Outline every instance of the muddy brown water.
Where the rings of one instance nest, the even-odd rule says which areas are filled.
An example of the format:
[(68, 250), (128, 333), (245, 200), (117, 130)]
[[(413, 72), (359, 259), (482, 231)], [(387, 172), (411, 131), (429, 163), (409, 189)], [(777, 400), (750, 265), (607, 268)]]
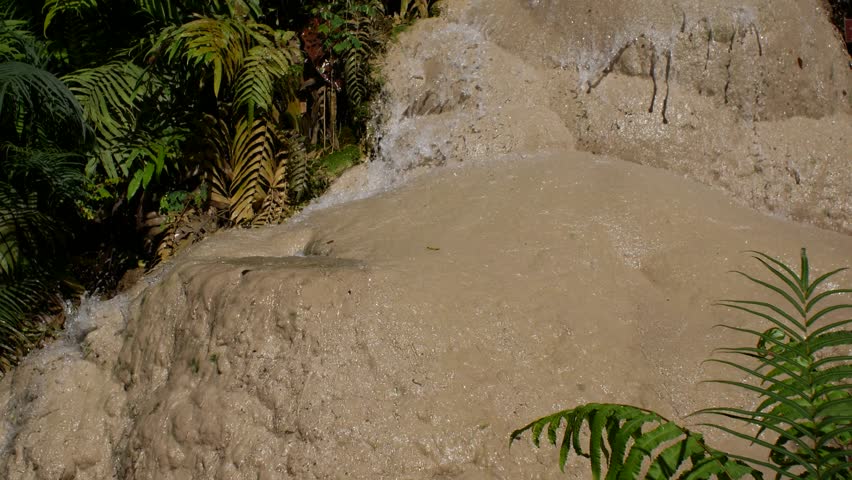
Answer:
[[(377, 158), (347, 173), (328, 195), (288, 225), (216, 234), (148, 277), (120, 298), (86, 304), (66, 340), (34, 354), (0, 383), (0, 477), (12, 479), (445, 479), (561, 479), (553, 448), (535, 449), (525, 442), (508, 447), (509, 432), (539, 416), (585, 402), (631, 403), (692, 424), (686, 414), (713, 404), (752, 406), (755, 399), (699, 381), (733, 374), (702, 363), (715, 348), (744, 340), (712, 325), (722, 322), (756, 326), (752, 321), (712, 305), (718, 298), (767, 298), (728, 270), (760, 271), (744, 250), (759, 249), (793, 263), (804, 245), (817, 271), (852, 264), (849, 207), (849, 105), (841, 92), (850, 85), (839, 45), (813, 2), (718, 2), (645, 2), (643, 13), (620, 2), (597, 1), (568, 15), (568, 1), (451, 1), (445, 17), (420, 23), (400, 38), (384, 69), (389, 83)], [(606, 43), (607, 34), (626, 37), (641, 32), (673, 51), (666, 125), (659, 110), (647, 112), (654, 77), (613, 56), (651, 62), (645, 52), (619, 51), (623, 38)], [(678, 66), (690, 59), (683, 35), (697, 37), (705, 24), (729, 45), (695, 44), (711, 71), (715, 62), (734, 65), (728, 100), (702, 89)], [(786, 72), (775, 63), (792, 55), (803, 56), (811, 70)], [(712, 444), (744, 452), (749, 447), (709, 431)], [(588, 80), (612, 62), (612, 70), (587, 94)], [(586, 465), (574, 460), (568, 478), (588, 478)], [(762, 53), (757, 59), (744, 53), (758, 37)], [(760, 91), (757, 104), (747, 91)], [(837, 283), (852, 284), (847, 273)]]

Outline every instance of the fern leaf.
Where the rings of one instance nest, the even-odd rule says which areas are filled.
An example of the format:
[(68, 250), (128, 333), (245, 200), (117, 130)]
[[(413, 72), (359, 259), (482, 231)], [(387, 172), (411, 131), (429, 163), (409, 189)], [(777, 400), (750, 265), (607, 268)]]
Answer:
[(104, 138), (113, 138), (120, 135), (130, 127), (134, 120), (135, 113), (138, 109), (135, 103), (138, 96), (142, 93), (138, 88), (144, 71), (139, 67), (129, 62), (111, 62), (94, 68), (78, 70), (62, 78), (83, 107), (87, 119)]
[[(723, 408), (707, 409), (696, 413), (709, 413), (737, 419), (759, 427), (755, 435), (746, 435), (718, 425), (711, 426), (769, 448), (771, 463), (767, 466), (782, 476), (798, 476), (797, 471), (805, 470), (811, 477), (823, 479), (839, 479), (844, 465), (848, 474), (852, 469), (852, 443), (843, 431), (852, 416), (852, 392), (848, 387), (852, 380), (852, 356), (837, 353), (838, 349), (852, 348), (852, 332), (841, 329), (852, 323), (852, 319), (836, 319), (835, 314), (852, 308), (852, 304), (836, 303), (816, 312), (812, 311), (821, 300), (850, 293), (850, 289), (836, 288), (817, 294), (818, 286), (844, 269), (831, 270), (810, 282), (811, 272), (806, 250), (801, 249), (799, 272), (768, 255), (755, 251), (755, 257), (770, 273), (793, 293), (784, 292), (783, 288), (741, 272), (737, 273), (781, 296), (793, 307), (794, 313), (787, 312), (771, 303), (760, 301), (727, 300), (722, 305), (772, 323), (772, 327), (760, 336), (756, 347), (744, 347), (719, 350), (723, 353), (759, 360), (757, 369), (735, 361), (713, 360), (741, 371), (758, 381), (759, 385), (721, 380), (712, 381), (752, 391), (762, 399), (754, 411)], [(760, 438), (767, 430), (775, 435), (774, 443)], [(739, 327), (727, 327), (739, 331), (757, 332)], [(839, 438), (846, 438), (846, 443), (838, 443)], [(814, 328), (819, 320), (820, 328)]]
[(170, 0), (136, 0), (136, 3), (139, 9), (154, 18), (161, 21), (175, 21), (179, 16), (179, 11), (177, 2)]
[(344, 77), (347, 95), (353, 106), (360, 106), (366, 98), (366, 80), (364, 60), (362, 51), (358, 49), (352, 49), (346, 55), (344, 59)]
[(12, 61), (0, 63), (0, 115), (6, 107), (16, 113), (23, 109), (42, 113), (44, 119), (58, 118), (60, 123), (72, 124), (77, 126), (81, 134), (85, 135), (86, 131), (85, 117), (82, 108), (77, 100), (64, 83), (47, 71), (25, 63)]
[(232, 161), (232, 174), (230, 180), (229, 192), (230, 198), (231, 220), (236, 223), (243, 223), (251, 220), (254, 216), (254, 203), (262, 195), (262, 172), (264, 165), (274, 161), (275, 136), (264, 120), (257, 120), (250, 124), (245, 119), (238, 124), (234, 135), (230, 157)]
[(204, 66), (212, 69), (214, 94), (218, 96), (223, 84), (229, 85), (235, 79), (250, 48), (250, 34), (243, 22), (234, 19), (201, 17), (173, 29), (166, 29), (153, 50), (157, 51), (164, 47), (170, 60), (180, 59), (193, 66)]
[[(754, 283), (764, 287), (782, 296), (802, 317), (805, 313), (803, 306), (787, 292), (781, 288), (742, 272), (737, 271), (735, 272), (748, 279)], [(797, 322), (793, 324), (799, 326)]]
[[(729, 301), (726, 300), (716, 303), (716, 305), (738, 310), (763, 318), (771, 322), (778, 328), (782, 330), (789, 336), (798, 340), (803, 340), (803, 337), (793, 328), (767, 313), (741, 306), (744, 304), (758, 304), (764, 306), (769, 306), (769, 304), (762, 302), (736, 301)], [(785, 312), (783, 317), (792, 323), (800, 330), (804, 330), (804, 325), (794, 319), (790, 315)], [(722, 325), (724, 328), (728, 325)]]
[(58, 15), (63, 15), (68, 13), (72, 13), (79, 17), (83, 12), (97, 8), (98, 5), (96, 0), (46, 0), (43, 9), (45, 13), (44, 28), (45, 35), (54, 18)]
[[(728, 455), (710, 448), (705, 444), (701, 435), (682, 428), (653, 412), (631, 406), (610, 404), (586, 404), (573, 409), (563, 411), (538, 419), (510, 434), (510, 444), (527, 432), (531, 433), (533, 445), (539, 446), (542, 431), (547, 427), (549, 443), (556, 445), (558, 440), (558, 430), (564, 425), (559, 455), (559, 465), (563, 469), (573, 444), (577, 453), (585, 456), (580, 434), (584, 423), (588, 424), (591, 430), (588, 445), (588, 454), (594, 462), (603, 455), (608, 460), (606, 478), (624, 480), (640, 478), (642, 466), (646, 461), (651, 465), (645, 478), (660, 479), (671, 478), (665, 475), (684, 469), (683, 478), (709, 479), (721, 474), (734, 479), (750, 474), (755, 478), (762, 478), (760, 473), (741, 461), (732, 459)], [(600, 480), (601, 471), (593, 466), (592, 478)], [(591, 438), (601, 439), (592, 443)]]
[[(827, 272), (816, 279), (806, 288), (806, 293), (809, 298), (817, 288), (826, 281), (830, 278), (839, 273), (848, 270), (848, 268), (839, 268), (832, 271)], [(813, 298), (808, 304), (809, 308), (813, 304), (817, 302), (825, 296), (825, 294), (821, 294)]]

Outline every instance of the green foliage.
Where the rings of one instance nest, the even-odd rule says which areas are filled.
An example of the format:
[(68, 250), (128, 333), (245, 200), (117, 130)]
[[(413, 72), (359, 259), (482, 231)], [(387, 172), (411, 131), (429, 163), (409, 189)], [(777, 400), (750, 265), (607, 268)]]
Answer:
[(86, 130), (82, 108), (76, 99), (64, 84), (50, 72), (26, 63), (14, 61), (0, 63), (0, 119), (11, 124), (19, 137), (27, 135), (32, 139), (39, 133), (34, 122), (38, 121), (40, 125), (58, 129), (75, 128), (82, 136)]
[(286, 184), (276, 178), (276, 170), (282, 176), (286, 170), (279, 153), (286, 149), (276, 119), (282, 115), (277, 105), (287, 105), (295, 94), (295, 82), (300, 71), (301, 54), (293, 32), (277, 30), (253, 20), (249, 11), (232, 10), (229, 17), (202, 17), (172, 29), (166, 29), (153, 51), (162, 51), (170, 62), (180, 60), (200, 68), (204, 73), (200, 80), (202, 86), (209, 80), (212, 84), (212, 94), (220, 106), (215, 116), (211, 116), (209, 134), (217, 155), (210, 173), (211, 200), (228, 207), (230, 220), (238, 224), (251, 222), (258, 211), (258, 205), (271, 191), (286, 189)]
[(435, 3), (428, 0), (400, 0), (400, 17), (407, 20), (410, 20), (417, 17), (422, 18), (426, 18), (430, 16), (430, 3)]
[[(742, 272), (736, 272), (779, 298), (779, 302), (744, 300), (725, 300), (719, 304), (771, 323), (771, 327), (763, 331), (728, 325), (723, 327), (754, 336), (757, 346), (719, 349), (719, 353), (742, 358), (742, 362), (725, 359), (713, 359), (709, 361), (729, 366), (749, 376), (754, 381), (749, 383), (720, 380), (712, 382), (736, 386), (759, 395), (761, 402), (754, 410), (721, 407), (705, 409), (698, 412), (724, 416), (759, 428), (756, 434), (745, 434), (720, 425), (712, 426), (770, 449), (770, 462), (753, 462), (775, 471), (780, 477), (826, 479), (847, 479), (852, 471), (852, 381), (852, 331), (843, 328), (852, 323), (852, 319), (839, 315), (852, 309), (852, 304), (836, 301), (840, 296), (852, 293), (852, 289), (837, 288), (827, 282), (846, 268), (830, 271), (812, 280), (806, 251), (802, 248), (798, 273), (777, 259), (755, 251), (754, 256), (771, 274), (776, 282), (771, 283)], [(775, 439), (764, 439), (765, 433), (770, 433)]]
[[(93, 159), (100, 163), (109, 178), (119, 178), (119, 164), (126, 173), (126, 158), (122, 159), (119, 152), (124, 139), (133, 127), (137, 110), (136, 103), (136, 87), (142, 77), (142, 69), (128, 62), (112, 62), (97, 67), (78, 70), (63, 77), (63, 81), (67, 84), (84, 109), (87, 122), (94, 127), (97, 137), (98, 148), (93, 152)], [(88, 169), (92, 170), (93, 164)]]
[(33, 316), (53, 297), (58, 283), (57, 273), (60, 269), (67, 239), (67, 221), (74, 216), (76, 200), (82, 196), (85, 181), (79, 156), (69, 153), (40, 151), (7, 146), (0, 156), (0, 371), (5, 371), (49, 333), (48, 327)]
[(98, 4), (97, 0), (46, 0), (43, 9), (45, 13), (44, 28), (45, 34), (51, 23), (57, 15), (61, 16), (70, 13), (80, 16), (83, 13), (97, 8)]
[(173, 191), (166, 194), (161, 197), (159, 205), (159, 212), (163, 214), (172, 215), (179, 214), (186, 210), (191, 205), (197, 209), (201, 209), (208, 199), (209, 193), (206, 184), (202, 184), (196, 192), (190, 192), (183, 190)]
[(353, 120), (358, 123), (364, 120), (367, 113), (365, 107), (370, 91), (374, 89), (370, 84), (371, 61), (378, 52), (382, 44), (387, 41), (389, 31), (382, 24), (384, 5), (376, 0), (370, 0), (359, 2), (331, 2), (326, 5), (314, 8), (313, 13), (324, 21), (317, 29), (325, 37), (324, 46), (332, 54), (333, 60), (339, 64)]
[[(380, 0), (340, 0), (296, 3), (259, 0), (0, 0), (0, 177), (0, 322), (0, 371), (6, 368), (47, 333), (34, 314), (56, 297), (70, 241), (74, 256), (89, 248), (70, 237), (70, 231), (108, 243), (110, 238), (144, 235), (148, 256), (175, 251), (178, 245), (163, 246), (164, 239), (193, 221), (209, 232), (221, 224), (256, 225), (279, 222), (325, 188), (336, 165), (324, 165), (305, 142), (317, 143), (317, 126), (322, 124), (323, 140), (336, 147), (342, 121), (359, 122), (366, 118), (368, 100), (376, 86), (369, 65), (385, 41), (391, 22)], [(322, 64), (330, 65), (328, 72), (306, 69), (298, 34), (308, 27), (324, 30), (318, 42)], [(135, 259), (140, 252), (115, 258)], [(300, 118), (307, 109), (311, 118)]]
[(0, 61), (17, 61), (31, 64), (35, 64), (40, 61), (42, 54), (40, 47), (33, 33), (28, 28), (29, 26), (27, 21), (8, 18), (0, 18)]
[[(644, 465), (649, 465), (644, 478), (658, 480), (673, 478), (676, 472), (681, 472), (681, 478), (699, 479), (722, 478), (738, 479), (746, 475), (762, 478), (760, 473), (741, 461), (706, 445), (701, 435), (683, 428), (651, 411), (625, 405), (603, 404), (586, 404), (574, 409), (564, 410), (537, 420), (513, 432), (510, 437), (510, 444), (529, 430), (534, 445), (539, 448), (542, 432), (546, 431), (548, 441), (553, 445), (559, 444), (559, 467), (563, 470), (572, 449), (576, 454), (590, 459), (592, 476), (596, 480), (601, 478), (602, 456), (606, 462), (606, 480), (640, 478)], [(582, 434), (584, 423), (589, 428), (589, 438), (583, 442)]]
[[(745, 300), (725, 300), (719, 304), (771, 323), (765, 331), (726, 325), (728, 329), (754, 336), (757, 346), (719, 349), (720, 353), (742, 357), (742, 362), (724, 359), (708, 360), (731, 367), (751, 378), (752, 382), (717, 380), (712, 382), (738, 387), (757, 394), (761, 401), (755, 409), (720, 407), (704, 409), (693, 414), (711, 414), (729, 418), (758, 429), (755, 434), (743, 433), (723, 425), (703, 423), (769, 449), (768, 461), (723, 452), (707, 447), (699, 435), (682, 428), (652, 412), (628, 406), (605, 404), (589, 404), (541, 418), (510, 434), (513, 441), (529, 430), (537, 447), (544, 428), (550, 442), (555, 445), (558, 431), (566, 425), (560, 447), (559, 465), (563, 469), (572, 446), (576, 454), (590, 458), (593, 477), (599, 479), (601, 472), (601, 454), (607, 461), (607, 479), (630, 479), (639, 477), (644, 465), (649, 465), (646, 477), (656, 479), (677, 478), (738, 478), (747, 474), (760, 479), (759, 466), (774, 471), (777, 478), (802, 478), (824, 480), (848, 479), (852, 470), (852, 366), (851, 362), (852, 333), (846, 328), (852, 321), (840, 314), (852, 308), (852, 304), (836, 301), (839, 296), (852, 293), (852, 289), (838, 288), (826, 282), (846, 268), (830, 271), (812, 280), (808, 258), (803, 247), (798, 273), (779, 260), (759, 252), (751, 253), (773, 276), (775, 283), (762, 280), (742, 272), (736, 272), (779, 298), (780, 302)], [(590, 432), (587, 449), (583, 449), (581, 438), (584, 423)]]
[(326, 172), (333, 177), (337, 177), (344, 171), (350, 167), (358, 163), (362, 155), (358, 145), (347, 145), (339, 150), (331, 153), (319, 159), (319, 163)]

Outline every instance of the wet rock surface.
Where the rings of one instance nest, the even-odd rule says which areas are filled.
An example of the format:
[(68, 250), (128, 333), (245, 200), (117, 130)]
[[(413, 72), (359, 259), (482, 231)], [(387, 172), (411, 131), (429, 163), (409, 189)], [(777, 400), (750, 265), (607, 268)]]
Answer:
[(487, 162), (496, 155), (557, 148), (589, 151), (670, 170), (722, 190), (743, 204), (767, 213), (846, 233), (852, 232), (852, 70), (840, 36), (830, 23), (821, 2), (796, 0), (727, 2), (584, 0), (461, 0), (449, 3), (445, 16), (417, 24), (391, 53), (385, 74), (389, 81), (384, 133), (379, 147), (384, 161), (374, 166), (358, 192), (399, 183), (424, 165)]

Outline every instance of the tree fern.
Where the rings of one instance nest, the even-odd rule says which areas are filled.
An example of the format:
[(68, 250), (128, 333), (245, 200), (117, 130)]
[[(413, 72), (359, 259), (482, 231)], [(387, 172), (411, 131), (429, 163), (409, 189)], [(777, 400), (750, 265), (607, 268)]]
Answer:
[[(742, 363), (724, 359), (710, 359), (751, 376), (753, 383), (719, 380), (712, 381), (745, 389), (758, 395), (762, 402), (754, 409), (720, 407), (704, 409), (694, 413), (719, 415), (759, 428), (756, 434), (746, 434), (725, 426), (709, 423), (703, 423), (767, 448), (770, 458), (763, 460), (722, 452), (706, 446), (701, 437), (649, 411), (623, 405), (589, 404), (541, 418), (510, 434), (513, 441), (529, 430), (537, 447), (541, 434), (546, 428), (549, 441), (555, 446), (560, 428), (565, 428), (560, 445), (559, 464), (563, 469), (571, 450), (590, 459), (593, 478), (600, 479), (603, 454), (607, 468), (606, 479), (638, 479), (646, 468), (645, 478), (738, 478), (747, 474), (760, 479), (759, 467), (774, 471), (777, 478), (797, 478), (821, 480), (843, 480), (852, 477), (852, 354), (852, 333), (846, 328), (852, 321), (840, 314), (852, 309), (852, 305), (836, 300), (852, 290), (831, 285), (827, 281), (846, 269), (832, 270), (812, 280), (806, 250), (801, 249), (799, 273), (779, 260), (757, 251), (753, 256), (772, 274), (775, 284), (741, 272), (736, 272), (780, 298), (779, 304), (752, 300), (724, 300), (720, 304), (770, 323), (769, 329), (759, 330), (736, 326), (724, 327), (754, 336), (756, 346), (719, 349), (721, 353), (744, 357)], [(588, 448), (583, 449), (583, 425), (589, 430)]]

